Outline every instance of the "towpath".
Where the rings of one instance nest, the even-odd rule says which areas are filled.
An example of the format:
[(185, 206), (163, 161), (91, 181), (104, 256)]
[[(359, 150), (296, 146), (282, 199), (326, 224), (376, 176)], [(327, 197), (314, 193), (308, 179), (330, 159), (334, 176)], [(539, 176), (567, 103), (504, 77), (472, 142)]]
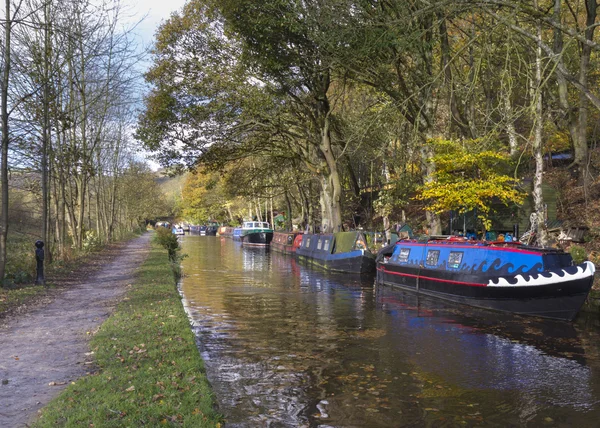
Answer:
[(76, 275), (71, 284), (51, 292), (49, 302), (4, 321), (0, 328), (0, 428), (26, 427), (37, 416), (37, 412), (59, 393), (69, 383), (89, 373), (93, 366), (89, 346), (89, 338), (110, 314), (133, 280), (136, 270), (148, 255), (150, 234), (146, 233), (110, 251), (102, 257), (109, 259), (89, 277), (78, 280)]

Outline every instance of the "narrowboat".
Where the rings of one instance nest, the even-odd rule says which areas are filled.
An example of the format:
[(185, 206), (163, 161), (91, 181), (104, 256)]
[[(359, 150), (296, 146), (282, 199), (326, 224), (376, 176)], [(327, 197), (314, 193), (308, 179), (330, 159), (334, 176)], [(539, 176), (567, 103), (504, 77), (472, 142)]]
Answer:
[(219, 227), (219, 224), (215, 222), (209, 222), (209, 223), (206, 227), (206, 233), (205, 231), (206, 236), (215, 236), (217, 235), (217, 231)]
[(240, 227), (235, 227), (233, 230), (232, 234), (231, 236), (234, 241), (241, 241), (242, 233), (242, 228)]
[(297, 243), (296, 256), (299, 261), (318, 266), (326, 270), (331, 271), (354, 273), (374, 273), (376, 265), (376, 252), (372, 252), (367, 245), (367, 240), (364, 234), (359, 231), (353, 231), (349, 232), (340, 232), (328, 234), (304, 234), (296, 237)]
[(377, 284), (389, 285), (450, 301), (486, 309), (564, 320), (573, 320), (585, 301), (592, 286), (595, 270), (595, 265), (587, 260), (579, 265), (574, 265), (571, 255), (561, 250), (526, 246), (518, 242), (484, 242), (451, 237), (446, 239), (432, 238), (421, 240), (402, 240), (381, 250), (377, 257)]
[(274, 231), (270, 227), (269, 222), (251, 221), (249, 222), (244, 222), (242, 226), (241, 237), (242, 245), (247, 246), (269, 246), (273, 238)]
[(274, 232), (273, 237), (271, 244), (271, 248), (276, 251), (281, 253), (288, 254), (295, 254), (297, 246), (294, 246), (294, 242), (297, 236), (302, 235), (302, 232), (295, 231), (297, 232)]

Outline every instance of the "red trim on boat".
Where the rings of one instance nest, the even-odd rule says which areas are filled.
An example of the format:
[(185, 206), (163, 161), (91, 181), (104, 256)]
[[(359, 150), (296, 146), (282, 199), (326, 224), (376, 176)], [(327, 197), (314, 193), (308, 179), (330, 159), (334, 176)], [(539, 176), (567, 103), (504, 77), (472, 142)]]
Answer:
[(486, 287), (488, 284), (475, 283), (459, 281), (449, 280), (418, 275), (389, 271), (383, 267), (377, 269), (389, 274), (408, 277), (424, 279), (433, 281), (449, 283), (469, 286), (478, 287)]

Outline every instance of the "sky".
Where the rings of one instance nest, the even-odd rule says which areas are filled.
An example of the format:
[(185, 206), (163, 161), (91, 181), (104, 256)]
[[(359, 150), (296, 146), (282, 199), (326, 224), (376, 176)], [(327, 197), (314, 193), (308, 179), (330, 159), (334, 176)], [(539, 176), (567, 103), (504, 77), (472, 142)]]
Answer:
[(143, 17), (143, 21), (136, 27), (135, 32), (138, 36), (141, 43), (146, 46), (153, 43), (155, 33), (162, 21), (168, 19), (171, 13), (181, 9), (185, 3), (185, 0), (122, 0), (122, 4), (126, 7), (129, 15), (131, 15), (128, 20), (132, 23), (138, 22)]
[[(127, 20), (124, 24), (127, 26), (135, 24), (142, 20), (136, 27), (134, 31), (138, 39), (137, 41), (140, 48), (147, 47), (153, 44), (155, 33), (161, 23), (169, 18), (172, 12), (180, 10), (185, 5), (185, 0), (122, 0), (122, 4), (126, 9)], [(152, 170), (159, 170), (159, 165), (151, 159), (150, 155), (146, 153), (142, 155)], [(151, 64), (150, 57), (145, 63), (148, 68)], [(145, 72), (145, 70), (140, 71)]]

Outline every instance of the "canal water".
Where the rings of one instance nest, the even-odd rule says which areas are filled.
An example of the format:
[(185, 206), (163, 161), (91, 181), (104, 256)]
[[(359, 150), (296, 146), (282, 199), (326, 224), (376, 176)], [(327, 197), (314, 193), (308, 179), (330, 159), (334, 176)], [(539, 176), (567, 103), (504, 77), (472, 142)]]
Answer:
[(600, 427), (600, 323), (596, 317), (580, 317), (575, 323), (555, 322), (468, 309), (422, 298), (387, 287), (376, 287), (372, 277), (325, 273), (302, 266), (291, 257), (264, 249), (242, 247), (238, 242), (219, 237), (189, 236), (182, 237), (184, 258), (181, 290), (221, 412), (226, 416), (226, 427), (384, 427), (497, 426)]

